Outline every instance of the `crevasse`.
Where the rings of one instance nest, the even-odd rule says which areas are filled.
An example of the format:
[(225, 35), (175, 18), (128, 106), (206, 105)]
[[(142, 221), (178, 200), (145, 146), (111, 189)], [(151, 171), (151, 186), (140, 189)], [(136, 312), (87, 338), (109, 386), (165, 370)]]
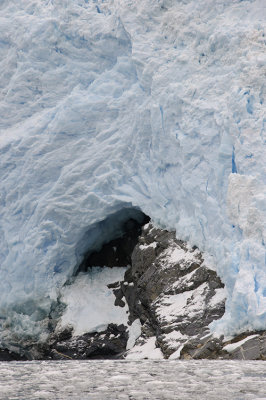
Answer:
[(2, 341), (11, 333), (41, 335), (43, 321), (64, 284), (81, 260), (83, 252), (101, 235), (101, 221), (120, 210), (138, 208), (148, 215), (160, 226), (176, 230), (177, 237), (196, 245), (211, 258), (228, 291), (225, 316), (212, 327), (216, 333), (232, 334), (247, 329), (266, 329), (265, 216), (265, 37), (265, 4), (263, 0), (246, 1), (218, 0), (199, 1), (105, 0), (56, 0), (11, 2), (3, 0), (0, 5), (0, 22), (3, 34), (0, 44), (0, 124), (0, 313), (2, 324)]

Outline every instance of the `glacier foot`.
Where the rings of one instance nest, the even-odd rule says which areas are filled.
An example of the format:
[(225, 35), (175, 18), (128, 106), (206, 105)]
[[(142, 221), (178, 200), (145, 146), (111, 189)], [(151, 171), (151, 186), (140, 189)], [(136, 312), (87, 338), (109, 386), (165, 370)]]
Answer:
[[(218, 337), (213, 334), (209, 327), (212, 322), (221, 318), (225, 310), (226, 289), (214, 270), (197, 247), (190, 247), (186, 242), (176, 239), (175, 233), (157, 228), (150, 222), (143, 225), (149, 218), (138, 213), (138, 219), (131, 218), (124, 219), (119, 231), (117, 224), (113, 232), (115, 238), (108, 241), (106, 234), (104, 244), (87, 253), (75, 274), (63, 288), (56, 308), (50, 314), (50, 334), (44, 342), (27, 340), (21, 345), (20, 352), (24, 359), (94, 359), (125, 358), (129, 360), (170, 358), (168, 359), (266, 359), (266, 332), (245, 332), (235, 337)], [(0, 359), (6, 360), (7, 350), (0, 352)], [(9, 359), (14, 359), (14, 353), (11, 353)]]

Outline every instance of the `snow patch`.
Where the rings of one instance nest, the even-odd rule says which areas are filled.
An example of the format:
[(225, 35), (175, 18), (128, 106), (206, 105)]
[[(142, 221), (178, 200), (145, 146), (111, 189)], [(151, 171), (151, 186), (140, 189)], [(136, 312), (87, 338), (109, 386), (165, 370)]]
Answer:
[(140, 250), (146, 250), (148, 248), (154, 248), (154, 250), (157, 246), (157, 242), (153, 242), (153, 243), (146, 245), (141, 245), (139, 246)]
[(184, 346), (185, 345), (180, 345), (182, 346), (179, 346), (177, 350), (173, 353), (170, 355), (169, 359), (173, 360), (174, 359), (180, 359), (181, 352)]
[(136, 360), (147, 359), (156, 360), (163, 359), (163, 355), (160, 349), (161, 348), (156, 348), (156, 337), (151, 337), (147, 339), (147, 341), (143, 344), (135, 345), (132, 350), (130, 350), (126, 356), (126, 360)]
[(139, 319), (137, 319), (132, 323), (133, 324), (128, 326), (128, 330), (129, 336), (127, 344), (127, 350), (128, 350), (132, 349), (135, 344), (136, 341), (141, 334), (141, 324)]
[(170, 296), (165, 296), (161, 299), (159, 299), (155, 302), (156, 308), (156, 313), (160, 319), (170, 322), (175, 319), (177, 315), (186, 317), (187, 314), (191, 318), (196, 315), (204, 312), (204, 292), (208, 287), (208, 283), (204, 283), (197, 288), (197, 289), (185, 292)]
[(173, 264), (177, 263), (184, 264), (190, 263), (194, 261), (195, 261), (195, 254), (188, 251), (186, 251), (181, 248), (176, 248), (172, 251), (168, 251), (169, 261), (169, 262)]
[(187, 340), (188, 338), (188, 336), (187, 335), (183, 335), (180, 331), (173, 331), (171, 332), (163, 335), (163, 340), (170, 341), (174, 341)]
[(220, 289), (215, 289), (215, 294), (210, 300), (208, 306), (212, 308), (213, 307), (214, 307), (218, 304), (224, 302), (226, 298), (226, 290), (223, 288), (218, 288)]

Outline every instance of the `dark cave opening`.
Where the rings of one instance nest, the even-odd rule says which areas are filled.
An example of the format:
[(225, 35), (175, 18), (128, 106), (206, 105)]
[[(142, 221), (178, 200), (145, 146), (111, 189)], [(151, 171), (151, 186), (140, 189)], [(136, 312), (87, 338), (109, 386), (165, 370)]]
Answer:
[(90, 246), (89, 250), (85, 252), (83, 259), (76, 271), (75, 276), (80, 272), (86, 272), (93, 267), (123, 267), (131, 265), (131, 255), (141, 233), (142, 226), (149, 222), (150, 218), (138, 209), (134, 208), (124, 208), (115, 213), (110, 215), (104, 220), (95, 225), (91, 230), (86, 233), (89, 238), (93, 237), (93, 245)]

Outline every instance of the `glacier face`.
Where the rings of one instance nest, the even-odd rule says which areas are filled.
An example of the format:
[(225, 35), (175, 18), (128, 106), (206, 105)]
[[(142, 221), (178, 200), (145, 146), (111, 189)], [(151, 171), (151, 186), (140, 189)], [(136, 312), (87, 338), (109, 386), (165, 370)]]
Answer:
[(120, 210), (141, 209), (160, 226), (176, 230), (178, 237), (198, 246), (209, 254), (228, 290), (226, 315), (212, 327), (218, 333), (230, 334), (246, 329), (266, 329), (265, 218), (265, 83), (265, 14), (265, 1), (211, 0), (200, 2), (193, 0), (93, 0), (21, 0), (17, 2), (2, 0), (0, 4), (0, 22), (3, 34), (0, 43), (0, 113), (1, 117), (0, 152), (0, 312), (2, 323), (2, 337), (7, 337), (12, 330), (19, 335), (42, 332), (41, 323), (66, 280), (71, 276), (88, 244), (85, 239), (93, 242), (93, 234), (101, 235), (101, 221)]

